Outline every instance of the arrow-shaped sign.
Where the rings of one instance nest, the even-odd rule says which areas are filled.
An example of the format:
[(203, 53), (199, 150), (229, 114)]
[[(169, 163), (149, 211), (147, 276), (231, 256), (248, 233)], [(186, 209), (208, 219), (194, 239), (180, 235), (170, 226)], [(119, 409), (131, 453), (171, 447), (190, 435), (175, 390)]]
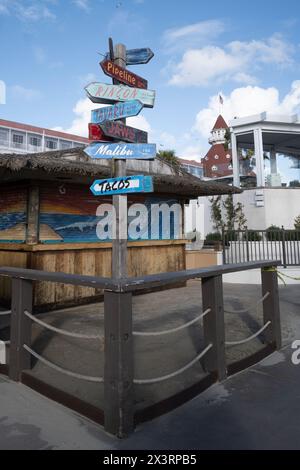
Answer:
[[(98, 126), (101, 128), (102, 132), (106, 137), (133, 143), (148, 143), (148, 136), (147, 132), (128, 126), (124, 125), (121, 121), (105, 121)], [(101, 138), (96, 140), (102, 140)]]
[(99, 143), (93, 143), (84, 149), (85, 153), (92, 158), (95, 159), (101, 158), (102, 159), (132, 159), (153, 160), (156, 155), (156, 144), (129, 144), (117, 143), (113, 144)]
[(146, 107), (152, 108), (154, 106), (155, 96), (155, 91), (129, 87), (122, 85), (111, 85), (93, 82), (85, 87), (88, 96), (92, 102), (97, 103), (112, 104), (119, 101), (124, 102), (131, 100), (139, 100)]
[[(126, 64), (128, 65), (147, 64), (154, 56), (154, 54), (150, 48), (139, 48), (137, 49), (131, 49), (126, 51)], [(110, 59), (110, 55), (108, 52), (106, 55), (106, 59)]]
[(105, 74), (119, 81), (120, 82), (133, 87), (144, 89), (148, 89), (148, 83), (145, 79), (114, 63), (110, 60), (105, 60), (100, 62), (100, 66)]
[(143, 107), (142, 103), (137, 100), (133, 100), (122, 103), (118, 103), (112, 106), (105, 107), (96, 109), (97, 110), (92, 110), (91, 117), (91, 122), (95, 124), (99, 124), (107, 120), (116, 120), (129, 117), (138, 115)]
[(101, 128), (100, 125), (92, 123), (89, 123), (88, 127), (89, 129), (89, 140), (92, 141), (109, 141), (113, 142), (115, 140), (114, 139), (106, 135)]
[(95, 196), (108, 195), (125, 194), (132, 193), (153, 192), (153, 181), (151, 176), (136, 175), (132, 176), (129, 176), (114, 178), (103, 180), (95, 180), (90, 189)]

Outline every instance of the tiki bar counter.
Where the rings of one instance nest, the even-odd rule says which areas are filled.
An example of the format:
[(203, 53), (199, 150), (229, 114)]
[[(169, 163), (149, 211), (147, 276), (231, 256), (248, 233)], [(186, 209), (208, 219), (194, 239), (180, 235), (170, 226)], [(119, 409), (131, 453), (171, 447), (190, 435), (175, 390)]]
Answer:
[[(96, 214), (98, 205), (112, 202), (111, 196), (95, 197), (89, 189), (94, 180), (111, 177), (113, 161), (105, 160), (91, 160), (80, 148), (64, 151), (25, 155), (0, 155), (0, 176), (1, 180), (0, 195), (0, 266), (20, 267), (48, 271), (111, 277), (111, 242), (99, 239), (95, 230), (100, 219)], [(127, 174), (153, 174), (154, 193), (128, 195), (128, 207), (133, 203), (143, 203), (148, 207), (153, 203), (159, 204), (163, 202), (183, 204), (200, 196), (229, 193), (237, 189), (225, 185), (202, 181), (158, 159), (152, 162), (139, 161), (127, 161)], [(172, 232), (165, 235), (161, 226), (157, 233), (142, 240), (128, 241), (128, 276), (137, 276), (185, 269), (185, 240), (177, 239)], [(37, 310), (78, 304), (100, 298), (102, 291), (84, 287), (37, 282), (34, 287), (34, 305)], [(0, 302), (4, 307), (10, 304), (10, 281), (5, 278), (0, 278)]]

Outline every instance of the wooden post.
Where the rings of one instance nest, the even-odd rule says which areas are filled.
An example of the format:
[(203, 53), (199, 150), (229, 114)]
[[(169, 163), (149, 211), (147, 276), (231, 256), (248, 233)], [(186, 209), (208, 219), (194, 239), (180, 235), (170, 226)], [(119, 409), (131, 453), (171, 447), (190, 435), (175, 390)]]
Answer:
[(204, 367), (207, 372), (217, 372), (218, 378), (220, 381), (225, 379), (227, 375), (226, 368), (225, 343), (225, 330), (224, 313), (223, 296), (222, 275), (215, 276), (206, 278), (202, 278), (202, 297), (203, 311), (210, 309), (211, 311), (204, 316), (203, 321), (205, 347), (212, 343), (212, 347), (203, 358)]
[(20, 381), (22, 370), (31, 368), (31, 359), (30, 355), (23, 347), (24, 344), (31, 345), (31, 321), (28, 317), (24, 315), (24, 309), (31, 313), (32, 309), (33, 296), (32, 281), (12, 278), (12, 297), (11, 320), (11, 338), (10, 349), (9, 372), (9, 377), (15, 381)]
[[(116, 222), (116, 226), (115, 237), (112, 242), (112, 277), (117, 279), (126, 277), (127, 273), (127, 195), (117, 195), (113, 197), (113, 204), (115, 212)], [(126, 47), (122, 44), (116, 44), (114, 51), (114, 56), (113, 60), (115, 64), (126, 68)], [(117, 159), (113, 161), (115, 164), (113, 177), (126, 176), (126, 160), (122, 159)], [(126, 123), (126, 118), (121, 121)], [(111, 41), (110, 43), (110, 49), (112, 46)]]
[(28, 189), (27, 217), (26, 243), (31, 244), (37, 244), (39, 241), (39, 187), (30, 185)]
[(262, 295), (264, 296), (268, 291), (269, 293), (268, 297), (263, 301), (263, 315), (264, 323), (265, 325), (268, 321), (272, 321), (268, 328), (264, 332), (264, 336), (267, 343), (271, 344), (275, 344), (277, 350), (281, 349), (281, 342), (282, 344), (281, 333), (280, 308), (279, 302), (278, 283), (278, 279), (276, 269), (270, 270), (262, 268), (261, 272), (262, 284)]
[(119, 437), (124, 437), (130, 434), (133, 430), (133, 352), (132, 329), (132, 293), (118, 293), (105, 291), (104, 298), (105, 345), (104, 395), (105, 429), (106, 431)]

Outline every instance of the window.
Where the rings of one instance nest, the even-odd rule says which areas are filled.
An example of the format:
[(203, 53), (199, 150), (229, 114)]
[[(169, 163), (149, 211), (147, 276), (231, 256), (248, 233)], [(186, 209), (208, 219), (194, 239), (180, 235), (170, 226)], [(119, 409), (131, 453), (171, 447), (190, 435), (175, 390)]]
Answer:
[(47, 139), (46, 142), (46, 146), (47, 148), (52, 150), (57, 149), (57, 141), (55, 140)]
[(231, 158), (231, 155), (230, 154), (226, 154), (226, 158), (229, 159)]
[(12, 140), (12, 146), (15, 148), (23, 148), (24, 146), (24, 137), (26, 137), (22, 134), (17, 133), (13, 133)]
[(18, 144), (23, 144), (24, 138), (24, 136), (19, 134), (13, 134), (13, 143)]
[(209, 157), (208, 159), (208, 156), (205, 156), (205, 160), (208, 161)]
[(31, 146), (38, 147), (41, 145), (41, 138), (38, 136), (30, 136), (29, 139), (29, 143)]
[(217, 171), (218, 169), (219, 168), (215, 165), (214, 164), (211, 168), (212, 171)]
[(229, 170), (232, 170), (233, 167), (232, 164), (229, 164), (228, 167)]
[(8, 130), (4, 129), (0, 129), (0, 145), (3, 146), (8, 146)]
[(60, 147), (62, 150), (67, 149), (73, 148), (72, 147), (72, 142), (67, 141), (63, 140), (60, 140)]
[(75, 142), (73, 142), (74, 148), (78, 147), (76, 148), (82, 148), (86, 147), (86, 144)]
[(219, 159), (219, 155), (216, 154), (214, 157), (217, 161)]

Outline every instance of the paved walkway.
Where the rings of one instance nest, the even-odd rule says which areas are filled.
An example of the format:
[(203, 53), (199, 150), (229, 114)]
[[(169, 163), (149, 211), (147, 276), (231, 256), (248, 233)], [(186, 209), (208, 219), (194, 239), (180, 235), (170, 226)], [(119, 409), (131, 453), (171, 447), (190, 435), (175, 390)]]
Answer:
[(0, 449), (146, 449), (281, 449), (300, 449), (300, 366), (293, 365), (291, 361), (292, 350), (289, 346), (280, 352), (276, 352), (257, 365), (229, 379), (224, 383), (215, 385), (198, 397), (176, 410), (138, 428), (130, 438), (122, 441), (109, 436), (99, 427), (82, 417), (36, 393), (23, 385), (13, 383), (2, 377), (0, 379)]

